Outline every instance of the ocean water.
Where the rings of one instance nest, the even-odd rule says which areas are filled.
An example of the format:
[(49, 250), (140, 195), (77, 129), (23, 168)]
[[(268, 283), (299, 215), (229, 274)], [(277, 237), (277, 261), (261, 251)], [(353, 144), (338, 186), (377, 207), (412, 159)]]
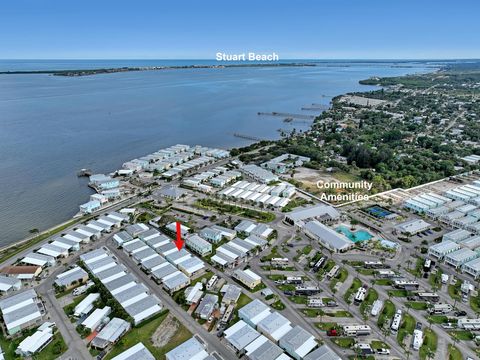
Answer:
[[(77, 77), (66, 77), (47, 75), (0, 75), (0, 246), (6, 245), (28, 236), (28, 230), (34, 228), (42, 230), (68, 219), (78, 211), (78, 205), (87, 201), (91, 192), (85, 179), (76, 177), (76, 171), (86, 167), (98, 172), (110, 172), (119, 168), (123, 162), (177, 143), (228, 148), (246, 145), (249, 141), (234, 137), (233, 132), (268, 139), (279, 138), (279, 129), (308, 129), (308, 124), (296, 122), (285, 124), (280, 117), (258, 116), (256, 112), (316, 113), (301, 111), (300, 107), (316, 103), (328, 104), (332, 96), (351, 91), (368, 90), (374, 87), (358, 85), (358, 81), (371, 76), (393, 76), (430, 70), (425, 63), (403, 64), (383, 62), (320, 62), (314, 67), (253, 67), (210, 69), (189, 69), (133, 72)], [(76, 69), (125, 66), (149, 66), (191, 64), (189, 61), (61, 61), (52, 60), (32, 61), (0, 60), (0, 71), (13, 70)]]

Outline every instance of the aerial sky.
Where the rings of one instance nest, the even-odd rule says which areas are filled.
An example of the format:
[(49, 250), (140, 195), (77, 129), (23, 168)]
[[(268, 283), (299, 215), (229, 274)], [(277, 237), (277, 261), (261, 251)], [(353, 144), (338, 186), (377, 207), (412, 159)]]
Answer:
[(249, 52), (265, 53), (276, 52), (282, 59), (421, 59), (480, 58), (480, 0), (236, 0), (179, 0), (173, 1), (149, 0), (15, 0), (2, 2), (0, 9), (0, 59), (214, 59), (216, 52), (236, 53)]

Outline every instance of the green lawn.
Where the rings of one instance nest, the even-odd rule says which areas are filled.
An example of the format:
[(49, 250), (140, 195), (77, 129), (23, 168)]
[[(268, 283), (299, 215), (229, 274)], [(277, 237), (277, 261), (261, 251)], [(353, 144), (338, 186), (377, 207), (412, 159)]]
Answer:
[(384, 304), (384, 306), (379, 316), (377, 323), (380, 328), (382, 328), (385, 323), (389, 321), (394, 315), (396, 310), (395, 306), (390, 300), (386, 300)]
[(370, 276), (374, 275), (376, 272), (376, 270), (372, 269), (365, 269), (361, 268), (363, 269), (358, 269), (357, 272), (363, 275)]
[(450, 284), (449, 286), (448, 284), (448, 292), (451, 298), (454, 299), (459, 299), (461, 290), (460, 291), (461, 286), (461, 282), (457, 280), (456, 284), (454, 285)]
[(330, 285), (329, 286), (332, 291), (335, 287), (337, 283), (344, 283), (348, 276), (348, 270), (343, 267), (341, 267), (338, 272), (336, 276), (330, 281)]
[(392, 280), (388, 279), (376, 279), (374, 282), (375, 285), (386, 286), (391, 286), (393, 284)]
[(310, 253), (312, 250), (312, 246), (310, 245), (306, 245), (306, 246), (302, 248), (302, 253), (305, 255), (311, 254)]
[(360, 312), (363, 314), (367, 314), (368, 316), (368, 312), (373, 303), (378, 299), (378, 295), (377, 291), (373, 288), (369, 288), (367, 292), (367, 295), (365, 299), (360, 305)]
[(269, 279), (274, 281), (285, 280), (285, 275), (274, 274), (266, 276), (269, 278)]
[(54, 336), (51, 343), (46, 346), (41, 352), (34, 356), (34, 359), (39, 360), (49, 360), (58, 358), (62, 354), (66, 352), (68, 348), (61, 334), (57, 331)]
[(397, 341), (402, 347), (404, 339), (408, 334), (412, 335), (415, 328), (416, 322), (414, 318), (409, 314), (404, 314), (403, 317), (402, 322), (397, 334)]
[(291, 301), (297, 304), (304, 304), (306, 305), (308, 301), (308, 298), (304, 296), (300, 296), (294, 295), (288, 297), (290, 301)]
[(390, 346), (384, 342), (379, 340), (372, 340), (370, 344), (373, 349), (377, 349), (382, 348), (390, 349)]
[(315, 326), (321, 330), (327, 331), (331, 329), (339, 327), (338, 326), (338, 324), (333, 322), (317, 322), (319, 323), (315, 323)]
[(333, 338), (332, 341), (334, 343), (338, 346), (342, 348), (350, 348), (354, 345), (355, 341), (356, 340), (352, 337), (336, 337), (338, 338)]
[(455, 338), (459, 340), (466, 341), (470, 341), (474, 339), (475, 337), (475, 336), (472, 332), (464, 330), (460, 330), (458, 331), (450, 331), (449, 333), (452, 338)]
[(246, 305), (252, 301), (252, 299), (246, 295), (247, 294), (242, 293), (239, 298), (237, 302), (236, 308), (238, 308), (238, 309)]
[(315, 317), (320, 316), (325, 314), (323, 310), (319, 309), (309, 308), (305, 308), (301, 309), (301, 312), (308, 317)]
[(437, 336), (434, 331), (430, 329), (426, 329), (424, 332), (424, 341), (419, 351), (419, 355), (421, 360), (425, 360), (426, 359), (428, 354), (430, 353), (434, 354), (437, 348)]
[(409, 292), (407, 290), (401, 289), (397, 289), (393, 290), (389, 290), (388, 292), (389, 296), (396, 297), (405, 297), (409, 296)]
[(189, 339), (192, 335), (188, 329), (181, 324), (180, 323), (177, 331), (166, 346), (159, 348), (155, 347), (151, 341), (151, 336), (166, 318), (168, 314), (168, 310), (160, 315), (145, 322), (141, 327), (132, 329), (114, 346), (111, 352), (109, 352), (105, 359), (110, 359), (134, 345), (139, 342), (142, 342), (152, 353), (156, 359), (164, 359), (165, 354), (182, 343)]
[(470, 306), (475, 313), (480, 313), (480, 296), (477, 295), (476, 297), (472, 296), (470, 296)]
[(449, 322), (449, 320), (447, 316), (443, 315), (432, 315), (427, 317), (427, 319), (431, 321), (431, 323), (437, 324), (441, 324), (444, 323)]
[(284, 303), (280, 300), (279, 300), (275, 301), (275, 302), (271, 304), (271, 307), (275, 309), (276, 310), (284, 310), (286, 307)]
[(331, 317), (353, 317), (351, 313), (345, 310), (339, 310), (335, 312), (326, 312), (325, 315)]
[(415, 310), (427, 310), (428, 308), (428, 304), (424, 302), (406, 302), (405, 304), (411, 308)]
[(351, 298), (354, 293), (362, 286), (362, 283), (360, 279), (356, 278), (355, 278), (352, 283), (352, 284), (349, 289), (345, 292), (344, 296), (344, 300), (348, 303), (351, 303)]
[(448, 347), (448, 351), (449, 355), (448, 356), (448, 360), (463, 360), (463, 356), (461, 352), (458, 348), (453, 345), (449, 344)]

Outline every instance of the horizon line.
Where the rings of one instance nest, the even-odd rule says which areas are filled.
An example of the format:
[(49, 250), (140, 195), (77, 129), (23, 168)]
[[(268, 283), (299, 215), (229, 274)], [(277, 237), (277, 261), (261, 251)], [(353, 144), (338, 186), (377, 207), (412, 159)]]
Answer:
[[(473, 58), (312, 58), (300, 57), (298, 58), (285, 58), (278, 61), (259, 61), (257, 62), (276, 63), (280, 63), (283, 61), (295, 61), (299, 60), (306, 61), (379, 61), (480, 61), (480, 58), (471, 57)], [(172, 61), (178, 60), (193, 61), (212, 61), (220, 63), (230, 61), (218, 61), (213, 58), (123, 58), (119, 57), (105, 58), (40, 58), (27, 57), (29, 58), (0, 58), (0, 61), (15, 61), (38, 60), (46, 61), (47, 60), (93, 60), (97, 61), (102, 60), (149, 60)]]

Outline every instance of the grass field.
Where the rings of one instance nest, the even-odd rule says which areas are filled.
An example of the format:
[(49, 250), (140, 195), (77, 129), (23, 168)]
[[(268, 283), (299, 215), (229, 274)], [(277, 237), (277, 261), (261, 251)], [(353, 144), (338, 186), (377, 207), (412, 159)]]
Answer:
[(405, 304), (411, 308), (415, 310), (427, 310), (428, 308), (428, 304), (424, 302), (406, 302)]
[(368, 312), (374, 302), (378, 299), (378, 295), (377, 291), (373, 288), (369, 288), (367, 292), (367, 295), (365, 299), (360, 305), (360, 313), (368, 315)]
[(404, 339), (408, 335), (412, 335), (415, 328), (416, 322), (414, 318), (409, 314), (404, 314), (403, 317), (402, 322), (397, 334), (397, 341), (402, 347)]
[(396, 310), (395, 306), (391, 301), (387, 300), (386, 300), (384, 304), (384, 306), (379, 316), (377, 323), (380, 328), (382, 328), (384, 324), (390, 320), (394, 315)]
[(355, 343), (355, 339), (351, 337), (336, 337), (338, 338), (333, 338), (332, 341), (334, 343), (338, 346), (342, 348), (351, 348)]
[(349, 289), (345, 292), (344, 296), (344, 300), (348, 303), (351, 303), (351, 298), (354, 293), (362, 286), (362, 283), (360, 279), (356, 278), (355, 278), (352, 283), (352, 284)]
[(178, 329), (167, 345), (161, 348), (158, 348), (154, 346), (151, 340), (152, 335), (165, 319), (169, 312), (167, 311), (148, 321), (138, 328), (134, 328), (127, 333), (113, 348), (111, 352), (109, 352), (105, 359), (107, 360), (112, 358), (122, 352), (139, 342), (142, 342), (152, 353), (156, 359), (164, 359), (165, 354), (182, 343), (189, 339), (192, 335), (188, 329), (181, 324), (180, 323)]
[(456, 347), (450, 344), (448, 346), (448, 360), (463, 360), (463, 356), (460, 350)]
[(419, 355), (421, 360), (425, 360), (426, 359), (428, 354), (434, 354), (437, 348), (437, 336), (434, 331), (430, 329), (426, 329), (424, 332), (424, 341), (419, 351)]

